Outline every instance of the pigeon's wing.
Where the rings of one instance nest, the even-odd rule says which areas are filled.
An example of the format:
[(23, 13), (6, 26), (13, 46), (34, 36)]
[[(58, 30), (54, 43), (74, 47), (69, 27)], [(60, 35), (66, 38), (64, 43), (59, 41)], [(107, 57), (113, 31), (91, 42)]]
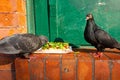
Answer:
[(113, 48), (114, 46), (115, 43), (116, 45), (117, 41), (113, 38), (106, 32), (103, 30), (99, 29), (95, 31), (95, 37), (98, 42), (98, 43), (107, 48)]
[(18, 43), (19, 47), (22, 49), (23, 53), (30, 53), (35, 51), (44, 45), (48, 40), (46, 36), (40, 35), (42, 36), (38, 36), (31, 34), (21, 34), (19, 38)]
[(0, 53), (9, 54), (14, 54), (25, 53), (29, 53), (34, 50), (35, 50), (35, 49), (37, 45), (36, 43), (37, 41), (32, 40), (35, 39), (33, 36), (29, 36), (29, 34), (14, 34), (16, 35), (9, 36), (4, 38), (0, 40)]
[[(21, 50), (16, 49), (15, 46), (17, 46), (16, 39), (16, 37), (15, 39), (12, 35), (12, 37), (6, 37), (0, 40), (0, 53), (9, 54), (17, 54), (21, 52)], [(12, 38), (13, 42), (12, 45), (10, 42)]]
[(19, 36), (19, 40), (17, 41), (18, 45), (18, 49), (19, 47), (21, 49), (23, 53), (29, 53), (34, 51), (38, 49), (39, 47), (40, 49), (40, 44), (41, 42), (39, 37), (31, 34), (24, 34)]

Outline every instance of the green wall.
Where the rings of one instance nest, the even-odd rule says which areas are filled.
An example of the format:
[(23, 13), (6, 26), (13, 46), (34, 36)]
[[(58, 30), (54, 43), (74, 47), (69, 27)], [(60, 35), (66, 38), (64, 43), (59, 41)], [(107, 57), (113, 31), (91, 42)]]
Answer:
[(116, 39), (120, 42), (120, 35), (119, 37), (120, 31), (119, 32), (120, 26), (120, 21), (119, 23), (120, 17), (120, 8), (119, 6), (120, 0), (89, 0), (91, 1), (85, 0), (36, 0), (34, 1), (35, 11), (35, 18), (36, 30), (36, 34), (44, 34), (48, 36), (50, 41), (54, 41), (55, 38), (59, 37), (63, 39), (64, 41), (80, 46), (84, 46), (88, 44), (84, 39), (83, 35), (84, 29), (86, 24), (85, 17), (87, 13), (93, 13), (96, 23), (103, 29), (113, 36)]

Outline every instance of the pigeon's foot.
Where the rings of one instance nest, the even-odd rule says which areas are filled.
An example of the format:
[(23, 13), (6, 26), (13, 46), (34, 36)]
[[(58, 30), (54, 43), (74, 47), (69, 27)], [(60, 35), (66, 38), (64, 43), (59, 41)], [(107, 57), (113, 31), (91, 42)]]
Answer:
[(21, 58), (28, 59), (29, 59), (29, 53), (23, 53), (25, 54), (20, 53), (22, 54), (16, 54), (16, 56)]
[(98, 58), (102, 57), (103, 53), (101, 52), (98, 52), (94, 53), (89, 53), (94, 56), (92, 57), (100, 57)]
[(24, 55), (23, 53), (24, 58), (29, 59), (29, 53), (25, 53)]
[(29, 59), (29, 53), (23, 53), (25, 54), (20, 53), (22, 54), (16, 54), (16, 57), (19, 57), (25, 59)]

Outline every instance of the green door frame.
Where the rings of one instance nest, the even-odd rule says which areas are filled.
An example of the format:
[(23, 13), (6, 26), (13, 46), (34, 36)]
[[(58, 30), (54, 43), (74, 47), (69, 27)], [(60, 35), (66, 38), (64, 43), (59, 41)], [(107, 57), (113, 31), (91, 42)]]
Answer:
[(35, 22), (34, 13), (34, 9), (33, 0), (26, 0), (26, 6), (27, 20), (27, 32), (30, 33), (36, 34), (35, 33)]
[(26, 6), (27, 20), (27, 29), (28, 33), (32, 33), (38, 35), (44, 35), (50, 38), (49, 32), (50, 33), (49, 27), (48, 14), (48, 2), (47, 1), (49, 0), (26, 0)]

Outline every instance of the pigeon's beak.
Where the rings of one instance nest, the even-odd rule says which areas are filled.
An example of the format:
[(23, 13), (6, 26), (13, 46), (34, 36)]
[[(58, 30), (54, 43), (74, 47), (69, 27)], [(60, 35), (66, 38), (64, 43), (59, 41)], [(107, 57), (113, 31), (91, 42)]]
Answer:
[(86, 17), (86, 20), (89, 20), (89, 17)]

